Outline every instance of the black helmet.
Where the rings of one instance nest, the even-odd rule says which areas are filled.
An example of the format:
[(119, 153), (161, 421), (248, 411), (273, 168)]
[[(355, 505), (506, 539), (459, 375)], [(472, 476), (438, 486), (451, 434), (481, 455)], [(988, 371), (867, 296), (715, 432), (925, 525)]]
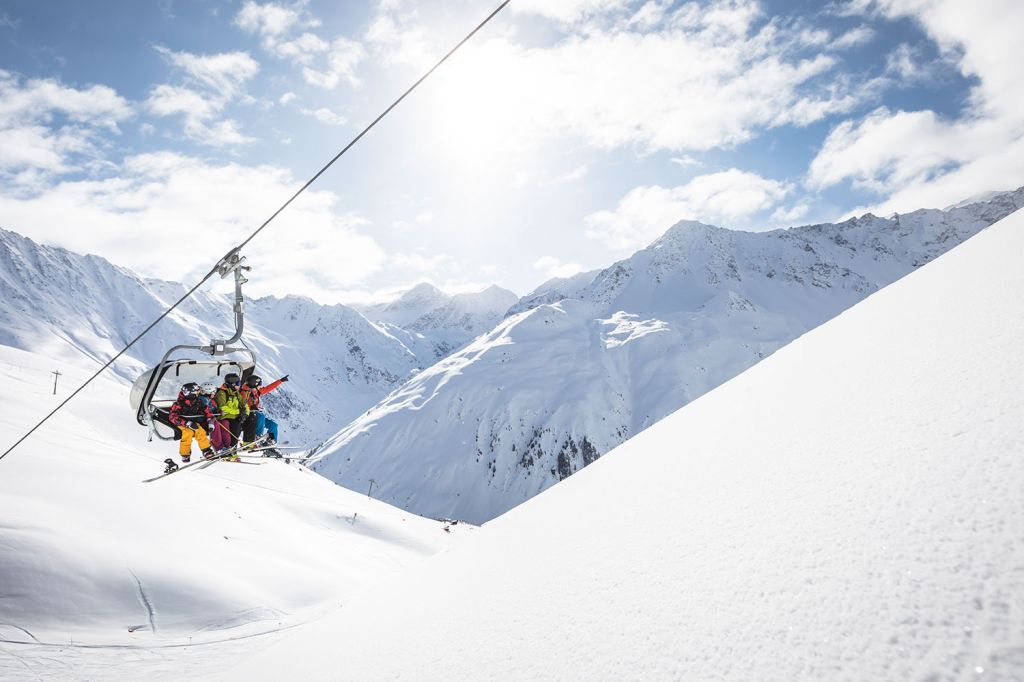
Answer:
[(236, 387), (240, 385), (240, 379), (238, 374), (234, 373), (230, 373), (225, 376), (224, 381), (225, 385), (230, 386)]
[(187, 396), (193, 396), (198, 395), (201, 391), (200, 385), (194, 382), (189, 382), (184, 384), (181, 388), (181, 393)]
[(246, 381), (247, 386), (251, 388), (259, 387), (262, 383), (261, 377), (257, 375), (250, 375)]

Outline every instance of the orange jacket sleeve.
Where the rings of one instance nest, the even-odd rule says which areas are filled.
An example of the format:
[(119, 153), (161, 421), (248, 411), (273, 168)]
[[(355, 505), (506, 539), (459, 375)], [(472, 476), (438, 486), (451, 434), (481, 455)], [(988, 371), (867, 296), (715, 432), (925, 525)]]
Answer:
[(266, 394), (272, 391), (280, 386), (283, 382), (279, 378), (279, 380), (273, 382), (264, 387), (259, 387), (259, 392), (261, 396)]

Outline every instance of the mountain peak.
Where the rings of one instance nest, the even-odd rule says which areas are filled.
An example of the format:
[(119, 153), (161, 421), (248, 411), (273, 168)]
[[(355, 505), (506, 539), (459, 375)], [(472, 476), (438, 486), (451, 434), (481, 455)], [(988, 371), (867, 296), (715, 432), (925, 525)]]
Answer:
[(429, 282), (424, 281), (415, 285), (400, 295), (397, 300), (418, 300), (429, 297), (431, 298), (444, 297), (448, 296), (447, 294)]
[(681, 239), (685, 239), (689, 240), (706, 238), (710, 235), (718, 233), (729, 232), (727, 229), (693, 220), (681, 220), (668, 229), (663, 235), (652, 243), (649, 248), (660, 248), (661, 244)]

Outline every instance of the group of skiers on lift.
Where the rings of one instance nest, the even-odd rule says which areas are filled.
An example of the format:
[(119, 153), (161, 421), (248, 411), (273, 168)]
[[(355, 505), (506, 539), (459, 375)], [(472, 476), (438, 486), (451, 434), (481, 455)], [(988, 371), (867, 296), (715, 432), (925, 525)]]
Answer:
[(190, 461), (192, 441), (197, 440), (204, 457), (212, 458), (225, 451), (234, 448), (231, 459), (238, 460), (238, 450), (267, 433), (265, 445), (277, 444), (279, 435), (277, 422), (267, 417), (261, 408), (261, 397), (289, 380), (288, 374), (264, 387), (260, 376), (250, 375), (243, 384), (237, 373), (225, 375), (223, 384), (218, 388), (214, 382), (199, 383), (189, 382), (182, 386), (177, 399), (170, 409), (169, 421), (181, 431), (179, 451), (183, 464)]

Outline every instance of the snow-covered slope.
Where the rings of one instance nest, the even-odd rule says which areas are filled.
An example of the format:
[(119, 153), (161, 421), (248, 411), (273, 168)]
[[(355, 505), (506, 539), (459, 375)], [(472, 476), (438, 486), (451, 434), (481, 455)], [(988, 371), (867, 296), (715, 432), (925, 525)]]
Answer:
[(1020, 354), (1024, 336), (1024, 212), (1019, 212), (790, 344), (763, 362), (627, 442), (584, 471), (480, 529), (464, 544), (378, 586), (327, 619), (295, 631), (288, 639), (213, 679), (224, 680), (730, 680), (1019, 680), (1024, 669), (1024, 369)]
[(424, 366), (428, 366), (463, 347), (475, 337), (493, 328), (519, 299), (513, 292), (494, 285), (478, 292), (449, 295), (427, 283), (422, 283), (403, 293), (395, 300), (388, 303), (356, 307), (365, 315), (404, 343)]
[[(323, 306), (309, 299), (289, 296), (282, 299), (270, 297), (247, 302), (245, 340), (257, 352), (260, 373), (268, 380), (290, 373), (290, 384), (267, 396), (268, 407), (281, 422), (289, 440), (313, 446), (387, 394), (422, 366), (409, 347), (352, 309), (343, 305)], [(186, 291), (181, 284), (144, 279), (99, 257), (79, 255), (59, 248), (40, 245), (11, 231), (0, 230), (0, 344), (36, 352), (67, 362), (104, 362)], [(201, 290), (139, 342), (114, 368), (118, 375), (129, 381), (157, 362), (170, 346), (185, 343), (201, 344), (230, 335), (233, 325), (229, 298)]]
[[(0, 463), (0, 641), (0, 679), (152, 679), (155, 671), (132, 672), (131, 665), (175, 656), (163, 679), (188, 679), (195, 673), (221, 669), (224, 663), (251, 651), (258, 644), (239, 641), (210, 649), (212, 658), (167, 647), (191, 643), (224, 642), (296, 625), (346, 602), (380, 576), (450, 546), (454, 537), (441, 526), (339, 487), (297, 465), (265, 460), (258, 466), (219, 462), (204, 470), (191, 469), (146, 485), (140, 481), (162, 471), (164, 457), (176, 457), (177, 443), (132, 443), (132, 419), (122, 383), (102, 377)], [(7, 447), (86, 376), (86, 371), (30, 353), (0, 346), (0, 451)], [(57, 396), (51, 395), (55, 365), (63, 370)]]
[(870, 215), (840, 223), (758, 233), (737, 232), (691, 222), (680, 222), (651, 246), (600, 272), (549, 284), (522, 300), (499, 326), (456, 353), (417, 375), (343, 430), (319, 452), (314, 469), (347, 487), (364, 490), (372, 477), (376, 497), (420, 514), (485, 522), (563, 479), (681, 406), (735, 376), (790, 341), (1024, 205), (1023, 189), (951, 211), (925, 210), (885, 219)]

